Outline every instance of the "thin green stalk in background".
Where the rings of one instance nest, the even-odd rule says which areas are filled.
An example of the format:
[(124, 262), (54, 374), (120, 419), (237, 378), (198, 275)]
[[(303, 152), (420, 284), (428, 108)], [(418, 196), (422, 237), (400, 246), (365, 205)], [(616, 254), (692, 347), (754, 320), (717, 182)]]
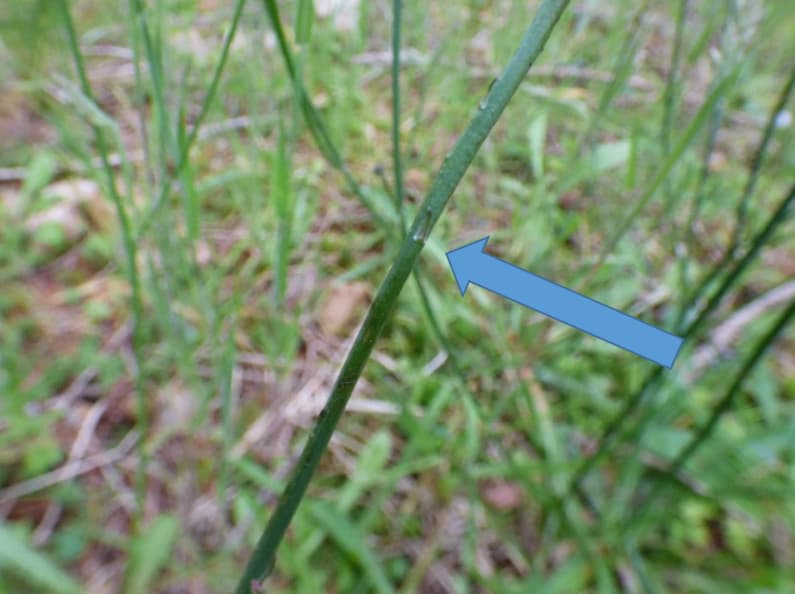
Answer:
[(611, 71), (611, 79), (601, 94), (597, 108), (591, 117), (587, 127), (578, 145), (581, 154), (587, 153), (592, 147), (598, 127), (601, 123), (608, 108), (615, 98), (624, 87), (632, 72), (635, 59), (642, 40), (643, 20), (647, 13), (649, 1), (645, 0), (642, 4), (636, 7), (633, 15), (628, 24), (627, 33), (615, 58), (615, 62)]
[(166, 175), (157, 198), (147, 214), (138, 227), (137, 238), (142, 237), (157, 217), (158, 213), (168, 197), (174, 180), (181, 174), (187, 163), (190, 150), (198, 136), (199, 130), (209, 112), (217, 91), (221, 76), (225, 68), (232, 43), (234, 39), (246, 0), (236, 0), (230, 25), (225, 36), (220, 57), (215, 69), (209, 86), (201, 105), (200, 111), (194, 122), (190, 133), (184, 143), (180, 148), (178, 158), (170, 175)]
[[(267, 11), (279, 43), (280, 52), (294, 88), (294, 94), (301, 100), (301, 107), (311, 135), (327, 162), (342, 174), (350, 191), (367, 207), (378, 222), (385, 226), (384, 230), (388, 235), (390, 230), (382, 219), (378, 218), (369, 203), (364, 190), (354, 177), (337, 147), (326, 131), (326, 126), (322, 116), (315, 106), (303, 87), (299, 69), (296, 65), (298, 61), (293, 55), (286, 41), (277, 5), (270, 0), (264, 0)], [(465, 378), (452, 351), (450, 344), (442, 330), (423, 282), (421, 268), (415, 266), (413, 273), (423, 309), (429, 321), (431, 329), (441, 347), (447, 354), (454, 371), (459, 378)], [(385, 191), (397, 202), (396, 197), (401, 190), (391, 189), (386, 177), (381, 173)], [(398, 98), (397, 102), (393, 102), (393, 122), (400, 105), (399, 95), (400, 89), (399, 84), (393, 87), (393, 92)], [(401, 221), (401, 235), (405, 238), (405, 226), (403, 204), (401, 199), (399, 210)], [(402, 155), (400, 151), (399, 138), (393, 135), (394, 150), (402, 164)], [(396, 167), (395, 172), (400, 171), (399, 178), (403, 180), (402, 165)], [(393, 69), (392, 76), (399, 76), (399, 69)], [(393, 130), (399, 129), (399, 114)]]
[[(135, 490), (138, 512), (142, 514), (146, 489), (146, 464), (147, 458), (144, 446), (148, 423), (148, 413), (144, 386), (143, 337), (142, 332), (143, 306), (141, 284), (136, 261), (137, 247), (133, 234), (132, 225), (123, 200), (117, 188), (113, 168), (110, 162), (108, 146), (101, 127), (93, 122), (91, 124), (105, 177), (105, 183), (115, 210), (121, 232), (128, 279), (131, 291), (132, 339), (132, 349), (134, 364), (133, 377), (136, 406), (136, 425), (142, 437), (136, 442), (138, 450), (138, 463), (135, 482)], [(59, 4), (68, 38), (69, 47), (79, 80), (82, 92), (86, 98), (96, 105), (96, 101), (90, 84), (80, 48), (74, 23), (66, 0), (60, 0)]]
[[(149, 143), (149, 132), (146, 124), (147, 98), (144, 83), (144, 79), (141, 65), (142, 61), (139, 35), (133, 19), (129, 19), (128, 32), (131, 39), (131, 46), (133, 61), (135, 92), (133, 104), (137, 115), (140, 138), (140, 142), (144, 156), (143, 161), (145, 187), (147, 194), (151, 194), (156, 183), (156, 176), (152, 166), (153, 160)], [(128, 0), (128, 10), (131, 16), (135, 12), (132, 0)]]
[(366, 208), (376, 222), (383, 222), (369, 197), (364, 193), (333, 143), (323, 122), (313, 105), (298, 75), (294, 59), (281, 22), (278, 6), (274, 0), (262, 0), (266, 11), (273, 27), (277, 41), (290, 81), (296, 88), (300, 97), (301, 107), (305, 120), (323, 155), (343, 176), (348, 187)]
[[(405, 239), (406, 231), (405, 211), (404, 207), (405, 193), (400, 136), (400, 113), (401, 107), (400, 92), (400, 62), (402, 19), (402, 0), (393, 0), (392, 63), (391, 77), (392, 89), (392, 147), (394, 186), (394, 197), (396, 209), (400, 220), (401, 236)], [(463, 380), (464, 376), (453, 353), (450, 345), (439, 324), (422, 279), (422, 269), (418, 266), (413, 269), (413, 275), (423, 308), (430, 324), (432, 330), (440, 344), (449, 357), (455, 373), (458, 378)]]
[(720, 81), (706, 99), (679, 141), (668, 156), (652, 180), (647, 186), (626, 217), (613, 234), (605, 243), (600, 253), (594, 269), (599, 269), (606, 259), (615, 249), (639, 214), (643, 211), (655, 194), (658, 189), (690, 145), (693, 139), (713, 110), (715, 106), (729, 90), (738, 77), (739, 71), (736, 67), (730, 74)]
[(541, 51), (569, 1), (565, 0), (544, 0), (516, 52), (479, 106), (477, 112), (444, 161), (391, 268), (378, 291), (361, 328), (341, 369), (324, 408), (320, 413), (292, 475), (247, 565), (236, 590), (237, 594), (250, 594), (253, 583), (270, 575), (275, 559), (275, 553), (304, 494), (377, 340), (397, 300), (401, 290), (419, 257), (425, 241), (482, 144)]
[(753, 196), (760, 173), (774, 132), (777, 126), (777, 121), (790, 99), (795, 89), (795, 65), (794, 63), (789, 76), (771, 112), (765, 127), (762, 139), (752, 161), (749, 176), (737, 209), (736, 224), (733, 237), (728, 254), (732, 254), (741, 241), (743, 232), (746, 224), (750, 200)]
[(392, 70), (391, 74), (392, 92), (392, 140), (393, 172), (395, 180), (394, 196), (396, 209), (399, 216), (402, 236), (405, 236), (406, 226), (403, 204), (405, 196), (400, 137), (400, 61), (401, 39), (402, 0), (393, 0), (392, 58)]
[[(681, 234), (681, 249), (675, 249), (676, 239), (671, 242), (674, 246), (673, 251), (676, 255), (679, 280), (679, 293), (681, 297), (679, 307), (686, 308), (690, 261), (695, 250), (697, 241), (695, 228), (701, 212), (706, 192), (706, 188), (710, 173), (710, 165), (717, 143), (718, 133), (720, 129), (723, 116), (724, 99), (720, 99), (715, 106), (710, 120), (699, 173), (693, 198), (690, 205), (690, 211)], [(673, 194), (668, 201), (670, 209), (676, 203)], [(720, 72), (715, 80), (720, 80)]]
[[(681, 249), (675, 249), (680, 288), (679, 310), (683, 311), (687, 308), (688, 298), (688, 282), (691, 257), (697, 245), (695, 227), (704, 203), (707, 182), (711, 172), (710, 162), (717, 143), (717, 138), (722, 122), (726, 97), (722, 97), (716, 104), (711, 115), (699, 173), (690, 208), (690, 212), (683, 229)], [(717, 71), (708, 88), (713, 88), (734, 70), (742, 66), (746, 53), (737, 47), (736, 34), (730, 23), (738, 19), (736, 3), (731, 1), (728, 22), (724, 24), (720, 39), (719, 52), (722, 57), (718, 60)], [(673, 197), (669, 202), (672, 207), (674, 202)], [(679, 314), (675, 319), (681, 319), (683, 315)]]
[(676, 110), (676, 101), (680, 85), (680, 69), (684, 30), (685, 26), (689, 0), (680, 0), (678, 6), (674, 39), (671, 58), (666, 79), (666, 84), (663, 96), (663, 112), (660, 136), (663, 154), (668, 155), (671, 149), (671, 133), (673, 126), (673, 117)]
[[(226, 495), (229, 473), (228, 457), (233, 445), (234, 436), (233, 415), (233, 385), (235, 369), (236, 351), (234, 336), (236, 323), (232, 320), (228, 329), (226, 339), (221, 347), (222, 351), (216, 363), (218, 382), (218, 391), (220, 395), (221, 421), (221, 454), (217, 494), (219, 503), (222, 507), (226, 507)], [(220, 347), (217, 342), (216, 347)]]
[(771, 238), (779, 226), (786, 221), (790, 213), (791, 207), (795, 200), (795, 186), (794, 184), (769, 218), (767, 223), (753, 239), (750, 246), (742, 258), (737, 261), (726, 276), (723, 282), (710, 299), (696, 319), (688, 325), (682, 334), (685, 340), (697, 337), (707, 319), (717, 308), (730, 289)]
[(724, 252), (722, 258), (708, 273), (688, 299), (687, 304), (679, 313), (678, 325), (682, 325), (689, 309), (696, 306), (706, 291), (731, 262), (738, 257), (738, 252), (747, 221), (747, 214), (762, 167), (767, 157), (770, 145), (776, 126), (777, 119), (788, 103), (795, 89), (795, 66), (792, 67), (790, 75), (768, 117), (762, 137), (752, 159), (747, 180), (737, 207), (735, 227), (729, 245)]
[[(158, 38), (156, 45), (153, 41), (144, 12), (144, 6), (142, 0), (130, 0), (130, 5), (135, 20), (138, 24), (143, 42), (144, 50), (149, 68), (149, 76), (152, 82), (152, 92), (155, 111), (156, 128), (158, 132), (158, 144), (160, 151), (157, 156), (160, 167), (159, 178), (161, 183), (168, 176), (167, 166), (171, 144), (171, 135), (168, 123), (166, 101), (163, 80), (162, 39)], [(155, 46), (160, 50), (157, 52)]]
[[(300, 85), (293, 85), (292, 101), (290, 105), (291, 122), (288, 130), (283, 122), (283, 118), (279, 118), (277, 146), (274, 155), (274, 162), (271, 171), (271, 199), (275, 207), (277, 223), (277, 239), (275, 243), (275, 270), (273, 287), (275, 305), (278, 312), (283, 313), (287, 291), (288, 277), (293, 225), (295, 190), (291, 174), (296, 140), (299, 133), (301, 109)], [(297, 50), (295, 75), (297, 81), (302, 82), (305, 61), (311, 34), (314, 12), (312, 0), (299, 0), (296, 10), (295, 27)]]
[[(667, 157), (671, 151), (671, 140), (675, 113), (678, 111), (678, 101), (681, 95), (681, 59), (684, 41), (684, 32), (687, 19), (689, 0), (680, 0), (676, 14), (676, 21), (673, 45), (663, 95), (663, 105), (660, 134), (660, 143), (663, 157)], [(668, 212), (675, 199), (671, 179), (666, 179), (663, 184), (666, 208), (664, 210)]]
[[(677, 474), (710, 436), (723, 416), (731, 409), (745, 381), (750, 377), (753, 370), (760, 361), (767, 350), (790, 322), (795, 318), (795, 301), (794, 299), (772, 325), (766, 334), (757, 342), (746, 361), (737, 372), (728, 390), (715, 407), (706, 423), (701, 427), (676, 456), (665, 471), (666, 475), (672, 476)], [(651, 503), (656, 498), (664, 491), (665, 482), (658, 481), (654, 485), (644, 501), (643, 505), (638, 508), (641, 514), (646, 513), (652, 508)]]
[[(688, 325), (677, 331), (687, 342), (697, 338), (706, 321), (732, 287), (770, 239), (779, 226), (785, 221), (795, 200), (795, 186), (793, 186), (774, 212), (762, 230), (754, 237), (748, 250), (729, 272), (724, 281), (697, 318)], [(567, 493), (581, 484), (583, 480), (596, 464), (607, 452), (613, 440), (629, 415), (633, 413), (648, 394), (659, 386), (663, 378), (663, 368), (658, 367), (648, 374), (641, 387), (632, 397), (627, 399), (619, 412), (613, 416), (601, 434), (596, 452), (584, 460), (574, 473), (570, 481)]]

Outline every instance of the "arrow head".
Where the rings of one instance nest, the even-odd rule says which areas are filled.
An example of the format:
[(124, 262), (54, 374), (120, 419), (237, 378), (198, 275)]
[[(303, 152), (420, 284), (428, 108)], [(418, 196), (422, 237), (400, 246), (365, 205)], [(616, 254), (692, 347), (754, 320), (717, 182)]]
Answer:
[(478, 240), (446, 253), (447, 258), (461, 294), (464, 295), (470, 282), (475, 275), (489, 236), (487, 236)]

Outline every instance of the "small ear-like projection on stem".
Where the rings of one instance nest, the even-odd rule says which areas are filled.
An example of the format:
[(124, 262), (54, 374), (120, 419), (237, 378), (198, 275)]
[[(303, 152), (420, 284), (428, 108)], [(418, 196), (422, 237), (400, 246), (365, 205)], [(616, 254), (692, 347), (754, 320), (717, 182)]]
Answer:
[(430, 207), (426, 207), (424, 217), (414, 233), (412, 235), (412, 239), (417, 242), (424, 244), (431, 232), (433, 219), (432, 216), (432, 211)]

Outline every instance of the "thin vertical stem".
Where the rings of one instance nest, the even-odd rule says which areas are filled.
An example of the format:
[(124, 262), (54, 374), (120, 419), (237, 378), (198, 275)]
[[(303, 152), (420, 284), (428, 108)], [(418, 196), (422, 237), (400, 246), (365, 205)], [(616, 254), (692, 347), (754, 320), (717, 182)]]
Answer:
[[(136, 425), (142, 437), (137, 441), (138, 455), (138, 463), (135, 482), (135, 491), (139, 514), (143, 511), (143, 507), (146, 490), (146, 468), (147, 458), (144, 445), (148, 424), (148, 414), (144, 384), (142, 319), (143, 321), (143, 305), (141, 284), (136, 261), (137, 247), (133, 234), (132, 225), (122, 198), (116, 186), (115, 176), (109, 157), (108, 145), (101, 127), (92, 123), (92, 127), (105, 178), (105, 182), (120, 226), (127, 273), (131, 290), (132, 340), (132, 349), (135, 368), (133, 381), (136, 399)], [(60, 0), (59, 4), (68, 38), (69, 47), (83, 94), (92, 102), (96, 103), (81, 52), (74, 23), (66, 0)]]
[[(698, 318), (685, 327), (681, 328), (678, 333), (687, 341), (692, 340), (697, 337), (709, 316), (718, 306), (729, 290), (756, 257), (778, 228), (787, 218), (789, 211), (795, 203), (795, 184), (783, 199), (762, 230), (755, 236), (751, 246), (728, 274), (719, 288), (702, 311)], [(620, 412), (612, 417), (599, 439), (599, 446), (594, 454), (582, 462), (572, 476), (566, 493), (580, 485), (585, 477), (607, 452), (610, 445), (629, 415), (633, 413), (648, 394), (659, 385), (663, 378), (663, 367), (656, 367), (646, 378), (641, 387), (632, 397), (627, 399)]]
[(236, 0), (230, 25), (225, 36), (219, 60), (214, 71), (213, 76), (201, 106), (199, 113), (185, 142), (179, 149), (179, 154), (171, 175), (166, 176), (163, 181), (159, 195), (144, 219), (139, 225), (137, 237), (141, 237), (155, 220), (160, 209), (168, 198), (173, 182), (182, 172), (187, 163), (189, 152), (196, 140), (200, 128), (208, 114), (218, 88), (221, 76), (224, 70), (246, 1), (247, 0)]
[(735, 227), (728, 246), (719, 262), (715, 265), (699, 284), (698, 288), (694, 291), (679, 314), (678, 325), (682, 325), (689, 309), (697, 305), (701, 298), (715, 280), (730, 263), (738, 257), (738, 250), (742, 241), (742, 236), (747, 224), (747, 214), (763, 164), (767, 156), (776, 125), (777, 118), (786, 106), (795, 90), (795, 66), (793, 66), (790, 75), (769, 115), (762, 137), (752, 159), (747, 180), (737, 207)]
[(673, 123), (673, 117), (676, 110), (676, 101), (680, 78), (679, 73), (683, 42), (683, 37), (689, 0), (680, 0), (678, 6), (673, 46), (666, 82), (663, 100), (663, 113), (660, 138), (664, 155), (669, 154), (671, 149), (671, 134)]
[(400, 62), (402, 7), (402, 0), (393, 0), (392, 58), (392, 71), (391, 75), (392, 91), (392, 136), (393, 170), (395, 186), (394, 195), (396, 209), (399, 215), (402, 235), (405, 236), (406, 226), (403, 204), (405, 196), (400, 137), (400, 112), (401, 108), (400, 95)]
[(565, 0), (544, 0), (516, 52), (477, 110), (469, 125), (444, 161), (393, 264), (379, 290), (340, 371), (327, 402), (319, 416), (289, 481), (249, 561), (236, 590), (237, 594), (250, 594), (253, 585), (271, 572), (275, 559), (275, 553), (304, 494), (377, 340), (382, 331), (403, 287), (420, 255), (426, 239), (481, 146), (541, 51), (569, 1)]
[(144, 13), (144, 6), (142, 0), (131, 0), (132, 11), (140, 29), (146, 57), (149, 67), (149, 75), (151, 79), (155, 106), (158, 137), (160, 169), (159, 173), (161, 182), (167, 175), (167, 164), (169, 156), (171, 140), (170, 130), (168, 124), (163, 79), (164, 75), (163, 71), (162, 48), (159, 43), (157, 52)]
[[(676, 475), (686, 463), (707, 440), (723, 417), (732, 407), (743, 385), (768, 349), (784, 329), (795, 317), (795, 301), (792, 301), (789, 305), (773, 324), (766, 334), (757, 342), (748, 358), (736, 374), (729, 389), (714, 408), (707, 421), (696, 433), (677, 455), (664, 472), (668, 475)], [(637, 509), (646, 510), (651, 510), (651, 502), (663, 492), (665, 483), (657, 482), (648, 495), (643, 504)]]
[[(264, 0), (265, 6), (277, 37), (282, 57), (294, 88), (294, 95), (300, 102), (309, 130), (319, 149), (330, 165), (342, 174), (351, 192), (358, 197), (363, 204), (369, 208), (364, 190), (352, 175), (340, 152), (328, 134), (322, 116), (304, 91), (300, 74), (300, 59), (295, 57), (290, 50), (282, 27), (277, 4), (271, 0)], [(422, 269), (415, 267), (413, 274), (420, 297), (422, 306), (430, 322), (431, 329), (440, 345), (448, 353), (454, 372), (462, 379), (463, 375), (452, 352), (449, 342), (442, 331), (422, 280)], [(386, 192), (395, 200), (401, 190), (392, 189), (382, 170), (379, 174)], [(401, 233), (405, 239), (405, 222), (401, 219)], [(406, 216), (401, 202), (400, 217)], [(394, 152), (403, 161), (398, 147)], [(384, 223), (370, 210), (377, 222)], [(385, 228), (385, 232), (389, 233), (391, 229)], [(437, 53), (436, 61), (442, 53)], [(402, 173), (398, 178), (403, 179)]]
[(295, 86), (300, 98), (301, 106), (305, 121), (317, 143), (319, 149), (328, 162), (342, 174), (348, 187), (367, 209), (375, 221), (383, 222), (370, 199), (355, 180), (350, 170), (332, 141), (323, 121), (320, 115), (314, 107), (298, 75), (291, 50), (284, 31), (279, 13), (278, 5), (275, 0), (262, 0), (266, 11), (273, 27), (281, 54), (291, 83)]
[(789, 77), (782, 90), (768, 118), (759, 147), (755, 153), (751, 164), (748, 178), (740, 201), (737, 209), (736, 224), (730, 248), (727, 252), (731, 254), (740, 242), (746, 224), (749, 204), (755, 190), (762, 166), (766, 157), (773, 134), (776, 128), (778, 119), (790, 99), (795, 88), (795, 65), (793, 65)]

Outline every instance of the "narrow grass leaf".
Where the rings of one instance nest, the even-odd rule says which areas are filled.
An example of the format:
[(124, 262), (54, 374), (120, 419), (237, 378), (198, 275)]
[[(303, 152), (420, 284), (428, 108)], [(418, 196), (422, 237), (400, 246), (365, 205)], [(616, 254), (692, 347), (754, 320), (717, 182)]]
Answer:
[(300, 45), (310, 42), (312, 26), (314, 18), (314, 11), (313, 0), (298, 0), (295, 21), (295, 27), (296, 43)]
[(625, 187), (629, 190), (635, 187), (637, 178), (639, 143), (639, 133), (636, 127), (633, 131), (630, 140), (629, 153), (627, 163), (627, 169)]
[(376, 591), (380, 594), (394, 594), (394, 591), (382, 568), (380, 561), (373, 555), (372, 548), (367, 542), (357, 527), (344, 515), (325, 504), (317, 503), (309, 509), (313, 517), (343, 551), (362, 569)]
[(380, 430), (373, 435), (360, 452), (351, 479), (344, 485), (339, 494), (338, 505), (342, 510), (348, 511), (359, 498), (367, 487), (383, 478), (383, 473), (392, 450), (392, 437), (388, 431)]
[(595, 147), (589, 157), (589, 163), (591, 172), (596, 173), (601, 173), (622, 165), (629, 159), (630, 151), (630, 141), (613, 142), (603, 143)]
[(276, 150), (273, 157), (272, 168), (273, 175), (271, 193), (277, 217), (278, 225), (277, 239), (276, 243), (274, 296), (275, 302), (279, 308), (283, 304), (287, 288), (291, 223), (292, 216), (291, 175), (291, 161), (287, 144), (287, 134), (281, 122)]
[(668, 156), (655, 176), (646, 188), (640, 198), (636, 201), (629, 214), (619, 226), (617, 230), (605, 244), (600, 256), (597, 268), (603, 263), (607, 256), (611, 254), (640, 213), (644, 210), (658, 189), (690, 145), (698, 132), (710, 116), (716, 104), (730, 89), (740, 72), (736, 69), (714, 88), (693, 119), (682, 137)]
[(275, 152), (273, 153), (272, 164), (272, 170), (273, 174), (272, 181), (271, 194), (276, 213), (279, 220), (283, 221), (289, 217), (290, 203), (290, 161), (287, 148), (286, 133), (282, 124), (280, 124), (280, 129)]
[[(182, 183), (183, 199), (183, 205), (185, 216), (188, 236), (191, 241), (196, 241), (199, 236), (200, 215), (197, 192), (196, 191), (191, 167), (188, 163), (180, 172), (180, 179)], [(185, 150), (189, 137), (186, 124), (186, 103), (183, 99), (180, 104), (177, 120), (177, 141), (180, 151)]]
[(172, 562), (171, 551), (179, 535), (179, 522), (175, 516), (165, 514), (158, 517), (138, 535), (133, 538), (130, 544), (129, 558), (125, 574), (123, 594), (146, 594), (153, 591), (154, 582), (159, 572)]
[(0, 570), (8, 575), (12, 574), (33, 588), (31, 591), (61, 594), (77, 594), (83, 592), (82, 587), (50, 559), (23, 540), (7, 527), (0, 525)]
[(544, 173), (544, 152), (546, 140), (547, 122), (547, 114), (543, 113), (533, 119), (528, 129), (528, 139), (531, 167), (533, 174), (535, 180), (542, 180)]
[(57, 172), (58, 168), (58, 161), (55, 155), (47, 150), (37, 152), (26, 168), (23, 184), (21, 190), (21, 195), (27, 200), (33, 197), (51, 181)]

